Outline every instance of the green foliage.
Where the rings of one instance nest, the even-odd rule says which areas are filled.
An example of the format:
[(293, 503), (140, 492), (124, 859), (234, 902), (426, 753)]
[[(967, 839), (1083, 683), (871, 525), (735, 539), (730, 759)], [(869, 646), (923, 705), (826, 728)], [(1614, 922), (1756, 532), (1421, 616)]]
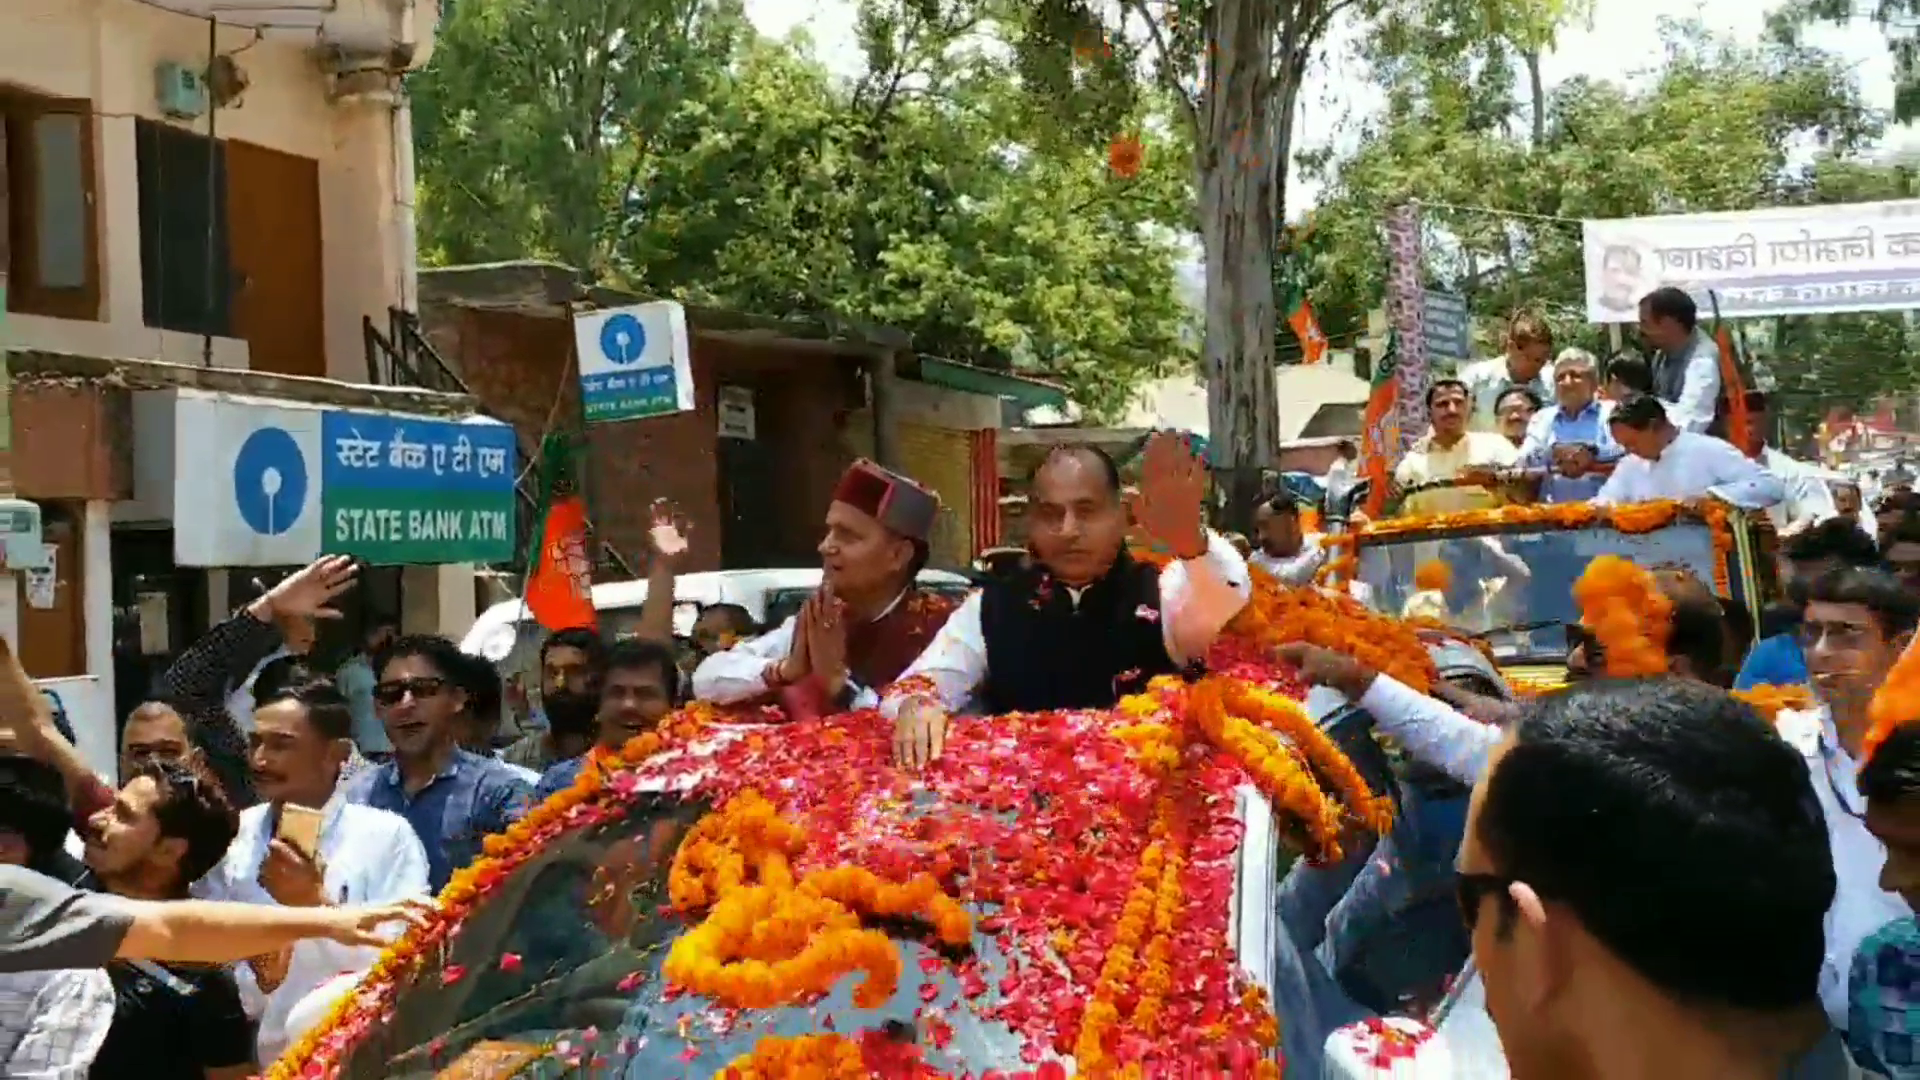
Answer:
[(1798, 44), (1803, 29), (1816, 24), (1845, 25), (1867, 20), (1881, 28), (1895, 68), (1894, 117), (1903, 124), (1920, 116), (1920, 37), (1916, 37), (1916, 28), (1920, 28), (1920, 0), (1876, 0), (1863, 7), (1850, 0), (1788, 0), (1768, 13), (1768, 30), (1775, 40), (1787, 45)]
[[(1315, 299), (1326, 332), (1337, 340), (1365, 331), (1365, 312), (1379, 303), (1387, 262), (1378, 224), (1387, 207), (1409, 198), (1427, 202), (1429, 284), (1467, 296), (1489, 351), (1507, 314), (1525, 308), (1545, 311), (1566, 342), (1605, 350), (1604, 330), (1585, 325), (1579, 220), (1906, 196), (1911, 184), (1904, 172), (1857, 159), (1882, 132), (1882, 119), (1865, 106), (1848, 67), (1830, 55), (1798, 46), (1738, 47), (1694, 23), (1666, 25), (1666, 55), (1644, 84), (1632, 90), (1609, 82), (1571, 79), (1546, 96), (1539, 143), (1510, 122), (1521, 109), (1504, 90), (1475, 94), (1459, 56), (1467, 40), (1401, 29), (1400, 37), (1376, 37), (1370, 47), (1398, 57), (1384, 71), (1393, 109), (1363, 138), (1358, 153), (1336, 161), (1323, 154), (1307, 163), (1328, 185), (1314, 222), (1318, 257)], [(1898, 317), (1840, 316), (1763, 321), (1744, 330), (1796, 413), (1810, 414), (1826, 403), (1862, 405), (1880, 394), (1916, 387), (1908, 349), (1888, 349), (1910, 333)], [(1424, 94), (1419, 87), (1449, 82), (1453, 94)]]
[[(740, 20), (738, 0), (462, 0), (416, 101), (422, 181), (422, 249), (441, 262), (545, 256), (592, 267), (608, 282), (692, 302), (764, 314), (873, 322), (909, 331), (921, 352), (1060, 378), (1096, 416), (1123, 411), (1133, 385), (1190, 357), (1190, 317), (1176, 292), (1177, 231), (1188, 220), (1187, 151), (1141, 100), (1114, 117), (1115, 129), (1137, 131), (1148, 149), (1143, 173), (1117, 182), (1105, 166), (1105, 142), (1070, 141), (1035, 127), (1028, 97), (987, 37), (985, 0), (866, 0), (857, 23), (869, 70), (853, 82), (835, 79), (809, 56), (805, 41), (760, 41)], [(672, 16), (695, 33), (671, 48), (627, 39), (554, 77), (556, 58), (601, 23), (653, 26)], [(593, 131), (592, 138), (561, 138), (550, 131)], [(598, 99), (576, 87), (615, 86)]]

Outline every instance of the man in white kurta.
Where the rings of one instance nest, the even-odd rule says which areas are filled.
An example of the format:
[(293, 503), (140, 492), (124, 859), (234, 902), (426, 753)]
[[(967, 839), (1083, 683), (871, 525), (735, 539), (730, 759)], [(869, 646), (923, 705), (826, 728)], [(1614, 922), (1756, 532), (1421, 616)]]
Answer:
[[(267, 801), (241, 811), (237, 833), (221, 862), (192, 888), (198, 898), (293, 906), (381, 904), (431, 896), (427, 856), (418, 836), (405, 817), (372, 807), (348, 803), (336, 793), (340, 771), (352, 750), (352, 717), (346, 700), (329, 682), (288, 687), (281, 696), (255, 706), (249, 763), (256, 789)], [(326, 1011), (301, 1005), (316, 993), (334, 999), (377, 961), (379, 950), (306, 939), (277, 954), (236, 965), (235, 978), (248, 1013), (258, 1021), (258, 1061), (274, 1062), (306, 1030), (292, 1021), (296, 1011), (306, 1014), (305, 1025)], [(321, 818), (315, 851), (303, 853), (296, 838), (278, 836), (288, 806), (319, 808)]]
[(1679, 429), (1656, 398), (1646, 395), (1617, 404), (1609, 419), (1613, 440), (1627, 451), (1593, 501), (1603, 505), (1668, 500), (1691, 500), (1710, 497), (1744, 509), (1761, 509), (1780, 503), (1787, 493), (1782, 480), (1723, 440)]

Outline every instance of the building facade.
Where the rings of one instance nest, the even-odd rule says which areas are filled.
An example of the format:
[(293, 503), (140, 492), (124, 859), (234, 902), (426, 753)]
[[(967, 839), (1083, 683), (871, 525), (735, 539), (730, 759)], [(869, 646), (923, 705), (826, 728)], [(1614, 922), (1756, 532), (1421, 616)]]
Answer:
[[(207, 625), (324, 549), (364, 555), (370, 565), (357, 605), (418, 630), (462, 632), (474, 614), (474, 569), (447, 507), (464, 499), (478, 508), (459, 528), (495, 532), (514, 505), (510, 484), (444, 473), (463, 439), (469, 474), (486, 436), (472, 398), (412, 388), (372, 386), (367, 327), (415, 304), (411, 123), (400, 75), (427, 62), (438, 17), (437, 0), (283, 0), (271, 5), (203, 0), (12, 0), (0, 5), (1, 256), (5, 293), (0, 345), (8, 354), (0, 477), (9, 492), (41, 505), (46, 566), (13, 568), (0, 592), (0, 629), (15, 640), (29, 672), (59, 694), (91, 763), (110, 771), (118, 722), (161, 667)], [(429, 491), (443, 516), (380, 516), (393, 491)], [(335, 653), (352, 643), (322, 640)]]

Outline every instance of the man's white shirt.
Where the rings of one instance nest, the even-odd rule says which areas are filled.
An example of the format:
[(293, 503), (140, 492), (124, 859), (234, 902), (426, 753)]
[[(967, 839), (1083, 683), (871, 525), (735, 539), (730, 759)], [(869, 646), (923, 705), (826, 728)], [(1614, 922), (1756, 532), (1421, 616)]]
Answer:
[[(323, 888), (328, 902), (338, 904), (380, 904), (431, 895), (425, 850), (410, 824), (397, 814), (336, 799), (325, 808), (318, 853), (324, 869)], [(289, 1029), (288, 1018), (303, 997), (341, 974), (367, 971), (378, 958), (380, 950), (311, 939), (294, 944), (285, 980), (269, 994), (261, 991), (248, 964), (235, 965), (235, 976), (247, 1011), (259, 1021), (258, 1046), (261, 1061), (275, 1061), (302, 1032)], [(271, 837), (271, 805), (260, 804), (241, 811), (238, 831), (223, 860), (192, 889), (199, 898), (266, 904), (277, 903), (257, 881)]]
[(1865, 802), (1856, 785), (1857, 764), (1842, 746), (1828, 710), (1823, 709), (1783, 712), (1776, 725), (1778, 732), (1804, 756), (1825, 821), (1836, 878), (1836, 894), (1824, 920), (1826, 946), (1818, 982), (1819, 997), (1831, 1023), (1845, 1032), (1849, 1013), (1848, 984), (1852, 962), (1863, 940), (1888, 923), (1914, 914), (1901, 897), (1878, 886), (1886, 854), (1884, 845), (1868, 830), (1864, 822)]
[(1283, 584), (1296, 587), (1312, 584), (1317, 573), (1328, 559), (1321, 534), (1311, 533), (1303, 536), (1300, 550), (1292, 556), (1274, 556), (1256, 546), (1247, 559), (1248, 563), (1265, 571)]
[(1766, 470), (1780, 478), (1785, 489), (1785, 499), (1767, 508), (1768, 514), (1777, 532), (1793, 527), (1809, 526), (1839, 515), (1832, 492), (1825, 480), (1810, 466), (1768, 445), (1763, 450), (1759, 460)]
[(1617, 504), (1669, 500), (1686, 500), (1709, 496), (1745, 509), (1759, 509), (1779, 503), (1787, 493), (1782, 480), (1721, 439), (1682, 430), (1678, 432), (1657, 460), (1651, 461), (1630, 453), (1623, 457), (1593, 502), (1600, 504)]

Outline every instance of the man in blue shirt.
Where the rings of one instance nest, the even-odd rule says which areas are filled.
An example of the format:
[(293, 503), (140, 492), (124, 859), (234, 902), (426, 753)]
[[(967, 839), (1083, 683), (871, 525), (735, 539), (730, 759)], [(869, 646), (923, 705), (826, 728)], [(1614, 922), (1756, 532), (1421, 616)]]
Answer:
[(346, 786), (346, 800), (396, 813), (408, 819), (426, 850), (431, 887), (441, 890), (455, 871), (472, 863), (480, 854), (485, 836), (504, 831), (525, 813), (533, 787), (498, 759), (470, 753), (458, 745), (467, 693), (459, 687), (463, 663), (453, 642), (438, 636), (408, 636), (395, 641), (376, 661), (379, 678), (373, 696), (393, 751), (393, 759), (354, 777)]
[(1541, 472), (1539, 499), (1546, 503), (1585, 502), (1597, 495), (1613, 465), (1624, 453), (1612, 437), (1608, 424), (1610, 405), (1598, 398), (1598, 366), (1595, 356), (1584, 350), (1570, 347), (1557, 357), (1553, 367), (1556, 402), (1534, 414), (1519, 452), (1520, 467)]
[[(1787, 542), (1784, 554), (1790, 596), (1795, 592), (1794, 585), (1810, 581), (1832, 568), (1870, 566), (1880, 562), (1877, 548), (1855, 521), (1845, 516), (1826, 519)], [(1790, 609), (1762, 613), (1762, 637), (1750, 650), (1735, 680), (1734, 690), (1747, 690), (1760, 685), (1789, 686), (1803, 685), (1810, 679), (1799, 635), (1799, 605), (1797, 601)]]

